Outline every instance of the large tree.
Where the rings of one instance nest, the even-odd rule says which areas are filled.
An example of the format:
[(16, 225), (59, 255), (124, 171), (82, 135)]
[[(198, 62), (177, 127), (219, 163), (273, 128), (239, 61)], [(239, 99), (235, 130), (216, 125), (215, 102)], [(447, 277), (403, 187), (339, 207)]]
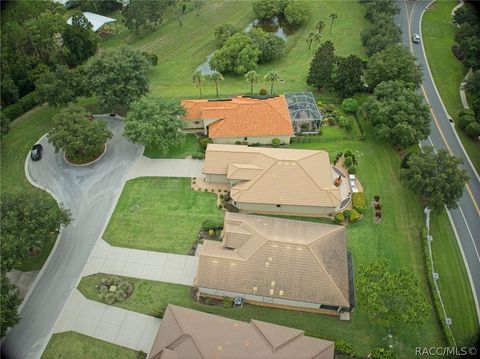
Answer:
[(365, 79), (369, 86), (373, 89), (380, 83), (384, 81), (395, 80), (400, 80), (410, 84), (416, 88), (422, 83), (422, 71), (420, 66), (415, 63), (415, 58), (406, 47), (399, 45), (392, 45), (373, 55), (368, 62), (365, 74)]
[(227, 23), (225, 24), (219, 25), (215, 28), (214, 33), (217, 45), (217, 48), (221, 48), (224, 44), (228, 38), (237, 33), (241, 32), (240, 28), (234, 25)]
[(348, 97), (352, 95), (356, 92), (362, 89), (363, 85), (362, 77), (363, 75), (363, 62), (357, 55), (351, 55), (345, 58), (338, 58), (338, 63), (335, 77), (334, 82), (335, 90), (339, 92), (343, 98)]
[(63, 65), (59, 65), (53, 72), (49, 71), (43, 73), (35, 83), (38, 93), (40, 99), (45, 102), (53, 106), (62, 106), (76, 102), (77, 97), (84, 95), (84, 88), (82, 76), (77, 69), (69, 69)]
[(184, 126), (182, 119), (185, 114), (185, 109), (176, 102), (160, 98), (145, 97), (132, 104), (131, 108), (125, 119), (125, 123), (124, 136), (136, 143), (149, 147), (153, 147), (160, 150), (161, 153), (166, 153), (170, 147), (181, 145), (184, 140), (184, 134), (182, 130)]
[(0, 243), (2, 255), (1, 268), (1, 273), (7, 273), (16, 267), (28, 254), (32, 255), (38, 254), (42, 246), (51, 242), (53, 238), (52, 233), (56, 233), (62, 224), (67, 225), (70, 221), (70, 212), (61, 205), (59, 210), (57, 205), (47, 196), (38, 191), (31, 191), (13, 194), (9, 193), (2, 194), (1, 201), (1, 211), (2, 215), (0, 221), (2, 230), (0, 236), (1, 240)]
[(148, 89), (148, 76), (151, 65), (142, 53), (130, 48), (122, 47), (121, 49), (110, 51), (106, 51), (92, 58), (88, 64), (87, 69), (87, 75), (90, 85), (97, 97), (98, 101), (103, 109), (108, 110), (113, 110), (117, 108), (126, 108), (131, 103), (147, 93)]
[(385, 0), (381, 1), (365, 1), (366, 7), (365, 18), (371, 22), (373, 22), (380, 16), (387, 16), (391, 18), (395, 15), (399, 14), (400, 10), (399, 6), (395, 2), (394, 0)]
[(315, 87), (319, 89), (333, 87), (333, 75), (335, 68), (335, 64), (336, 60), (335, 55), (335, 49), (333, 44), (331, 41), (327, 41), (322, 43), (316, 51), (313, 59), (310, 64), (309, 72), (307, 78), (307, 84), (311, 86)]
[(222, 73), (233, 72), (237, 74), (244, 74), (247, 72), (256, 68), (261, 52), (258, 47), (248, 35), (243, 33), (237, 33), (227, 39), (224, 45), (221, 49), (215, 51), (209, 63), (210, 67), (216, 71)]
[(399, 145), (405, 148), (417, 143), (421, 140), (426, 139), (430, 132), (430, 116), (428, 107), (424, 104), (421, 96), (412, 88), (407, 86), (402, 81), (389, 81), (380, 83), (375, 89), (374, 94), (370, 96), (364, 104), (364, 110), (367, 112), (368, 118), (373, 124), (375, 133), (377, 137), (394, 145)]
[(401, 32), (400, 27), (396, 24), (394, 22), (391, 17), (384, 15), (380, 15), (362, 31), (361, 36), (362, 42), (366, 49), (367, 55), (371, 56), (376, 53), (383, 50), (390, 45), (396, 44), (400, 42)]
[(82, 106), (76, 105), (71, 105), (58, 112), (53, 118), (53, 127), (48, 134), (48, 141), (55, 147), (55, 151), (64, 150), (68, 159), (78, 162), (87, 162), (93, 159), (103, 151), (104, 145), (113, 135), (108, 129), (105, 121), (91, 119), (89, 114)]
[(308, 16), (309, 9), (307, 4), (303, 2), (299, 1), (290, 1), (285, 7), (283, 14), (285, 18), (290, 24), (295, 25), (299, 25), (305, 22)]
[(480, 69), (480, 17), (479, 15), (472, 6), (463, 6), (455, 11), (453, 18), (455, 24), (459, 27), (455, 35), (455, 41), (459, 44), (464, 57), (463, 61), (466, 66), (476, 70)]
[(280, 5), (280, 0), (255, 0), (252, 5), (253, 11), (257, 18), (261, 20), (266, 20), (271, 18), (277, 15), (281, 12)]
[(142, 27), (147, 27), (151, 30), (153, 30), (163, 21), (163, 15), (168, 4), (167, 0), (157, 0), (153, 1), (149, 0), (130, 0), (127, 5), (123, 8), (122, 13), (127, 27), (130, 31), (134, 31), (136, 35), (138, 35)]
[(250, 36), (254, 43), (260, 51), (258, 59), (258, 63), (263, 63), (271, 61), (280, 57), (284, 55), (285, 49), (285, 40), (278, 36), (274, 33), (270, 33), (265, 31), (260, 28), (254, 28), (247, 34)]
[(465, 170), (460, 167), (462, 160), (449, 154), (446, 150), (439, 150), (436, 154), (431, 147), (426, 147), (422, 153), (409, 155), (405, 168), (400, 169), (402, 178), (410, 189), (421, 196), (423, 201), (429, 208), (436, 209), (440, 209), (445, 206), (450, 209), (458, 208), (458, 201), (464, 192), (465, 185), (468, 180), (468, 176)]
[(0, 319), (1, 337), (4, 337), (8, 328), (13, 326), (19, 322), (18, 308), (21, 302), (21, 298), (18, 289), (15, 285), (11, 284), (9, 280), (4, 273), (1, 273), (0, 278)]
[(98, 38), (97, 34), (93, 32), (91, 25), (82, 13), (75, 13), (72, 17), (71, 25), (67, 25), (64, 30), (62, 36), (64, 44), (69, 51), (66, 56), (68, 64), (71, 66), (75, 66), (80, 64), (96, 53), (98, 44)]
[(404, 327), (412, 327), (417, 325), (421, 325), (428, 319), (431, 309), (422, 290), (418, 276), (405, 268), (401, 268), (396, 272), (391, 272), (389, 263), (387, 259), (381, 259), (366, 266), (361, 265), (357, 270), (356, 279), (356, 287), (358, 300), (367, 313), (370, 320), (381, 325), (390, 332), (395, 328), (396, 331)]

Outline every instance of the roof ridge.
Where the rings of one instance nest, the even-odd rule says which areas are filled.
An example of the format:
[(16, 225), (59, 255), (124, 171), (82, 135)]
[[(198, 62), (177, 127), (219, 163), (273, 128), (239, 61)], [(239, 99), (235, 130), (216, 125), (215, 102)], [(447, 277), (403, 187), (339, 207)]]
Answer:
[[(251, 322), (255, 328), (273, 349), (272, 351), (275, 352), (280, 349), (296, 340), (300, 337), (304, 337), (304, 330), (299, 329), (280, 326), (274, 323), (264, 322), (259, 320), (251, 319), (250, 324)], [(284, 328), (292, 329), (295, 330), (295, 329), (300, 331), (300, 332), (291, 338), (287, 340), (283, 343), (277, 346), (274, 345), (266, 336), (256, 323), (265, 323), (268, 325), (278, 326)]]
[(272, 342), (270, 342), (270, 341), (261, 330), (257, 325), (255, 322), (257, 321), (255, 319), (251, 319), (250, 324), (254, 325), (253, 326), (260, 335), (264, 340), (271, 348), (271, 351), (274, 352), (275, 352), (275, 348), (276, 349)]
[[(337, 291), (346, 302), (348, 302), (350, 301), (346, 298), (345, 297), (340, 289), (336, 283), (332, 278), (330, 274), (325, 268), (318, 257), (309, 245), (307, 245), (307, 247), (317, 261), (320, 266), (324, 271), (327, 275), (330, 280), (330, 281), (334, 286)], [(320, 237), (323, 238), (324, 236)]]
[(182, 326), (176, 317), (175, 312), (172, 308), (174, 308), (175, 307), (170, 304), (168, 304), (167, 307), (168, 309), (170, 306), (170, 310), (175, 321), (178, 325), (180, 328), (182, 332), (182, 335), (181, 335), (165, 347), (166, 348), (179, 339), (183, 336), (185, 335), (191, 338), (193, 343), (197, 349), (199, 353), (202, 358), (206, 358), (205, 357), (202, 353), (191, 334), (188, 334)]
[[(291, 122), (291, 118), (288, 118), (286, 117), (271, 104), (272, 103), (267, 101), (266, 103), (276, 112), (280, 115), (283, 119)], [(289, 114), (288, 106), (288, 103), (286, 103), (287, 106), (287, 110)], [(285, 97), (283, 97), (283, 99), (285, 99)], [(282, 97), (280, 97), (278, 98), (282, 98)], [(286, 102), (286, 100), (284, 101)]]

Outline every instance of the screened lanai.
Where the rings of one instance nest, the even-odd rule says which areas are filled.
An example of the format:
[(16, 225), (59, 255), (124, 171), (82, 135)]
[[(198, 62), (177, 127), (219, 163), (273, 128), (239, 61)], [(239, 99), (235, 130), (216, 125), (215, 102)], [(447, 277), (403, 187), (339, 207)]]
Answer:
[(313, 94), (310, 92), (292, 92), (284, 94), (287, 102), (290, 115), (292, 122), (293, 129), (295, 133), (318, 133), (321, 125), (322, 116), (316, 104)]

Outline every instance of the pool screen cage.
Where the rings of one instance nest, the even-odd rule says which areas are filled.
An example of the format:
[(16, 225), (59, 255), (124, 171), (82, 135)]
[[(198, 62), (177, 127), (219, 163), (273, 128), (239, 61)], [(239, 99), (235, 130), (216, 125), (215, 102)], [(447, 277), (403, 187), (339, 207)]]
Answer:
[(310, 92), (291, 92), (284, 95), (286, 99), (292, 123), (293, 129), (295, 133), (310, 134), (315, 134), (319, 132), (322, 120), (322, 116), (316, 104), (313, 94)]

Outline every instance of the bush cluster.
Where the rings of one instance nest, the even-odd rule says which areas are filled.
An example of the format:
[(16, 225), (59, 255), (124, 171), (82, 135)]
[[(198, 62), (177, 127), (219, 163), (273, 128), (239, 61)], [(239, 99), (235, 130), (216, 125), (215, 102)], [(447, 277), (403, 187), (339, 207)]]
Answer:
[[(29, 111), (41, 103), (41, 101), (38, 96), (37, 92), (34, 91), (25, 96), (21, 98), (15, 103), (6, 107), (1, 110), (2, 118), (2, 123), (4, 120), (7, 124)], [(8, 126), (7, 129), (5, 133), (8, 132)]]
[(348, 342), (346, 342), (346, 341), (342, 339), (335, 342), (335, 351), (337, 351), (344, 354), (351, 355), (354, 353), (352, 345)]
[(459, 111), (458, 116), (457, 125), (468, 135), (473, 138), (480, 136), (480, 125), (479, 121), (475, 118), (475, 114), (473, 110), (469, 109), (466, 109)]
[(223, 220), (221, 219), (205, 219), (202, 223), (202, 229), (206, 231), (213, 230), (223, 229)]
[(110, 305), (116, 302), (122, 302), (126, 299), (132, 294), (134, 289), (131, 283), (116, 276), (106, 276), (101, 278), (100, 283), (96, 286), (99, 292), (100, 298), (106, 303)]
[(366, 210), (366, 200), (364, 192), (358, 192), (352, 194), (352, 203), (353, 207), (358, 213), (363, 214)]
[(340, 223), (342, 223), (345, 219), (345, 217), (343, 213), (342, 212), (338, 212), (337, 214), (336, 212), (335, 218), (335, 222)]

